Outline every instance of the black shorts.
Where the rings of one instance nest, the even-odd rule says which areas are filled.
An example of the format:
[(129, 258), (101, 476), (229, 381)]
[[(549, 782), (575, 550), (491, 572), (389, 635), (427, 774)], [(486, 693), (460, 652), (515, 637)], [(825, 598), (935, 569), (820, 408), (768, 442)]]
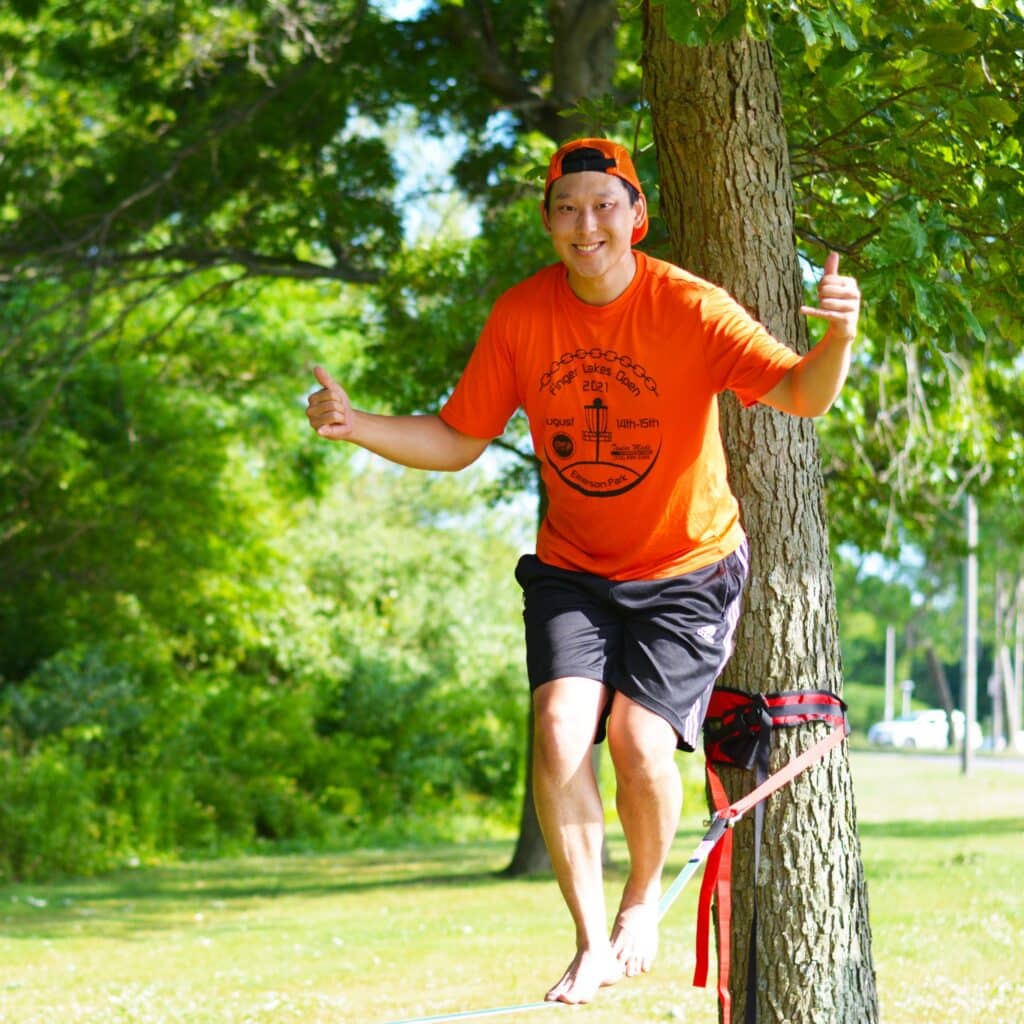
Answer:
[[(677, 733), (679, 749), (695, 750), (714, 683), (731, 655), (743, 588), (748, 572), (748, 552), (745, 540), (741, 547), (721, 561), (682, 576), (651, 580), (614, 581), (586, 573), (568, 571), (542, 563), (534, 554), (521, 557), (515, 575), (523, 590), (528, 675), (532, 691), (552, 679), (582, 677), (599, 681), (667, 720)], [(603, 740), (609, 704), (594, 740)]]

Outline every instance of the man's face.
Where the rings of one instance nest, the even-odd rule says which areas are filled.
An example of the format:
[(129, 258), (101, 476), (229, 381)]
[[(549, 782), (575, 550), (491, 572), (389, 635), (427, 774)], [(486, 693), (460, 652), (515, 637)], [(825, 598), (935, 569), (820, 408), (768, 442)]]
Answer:
[(568, 269), (571, 286), (584, 301), (595, 302), (611, 301), (629, 284), (634, 270), (631, 242), (633, 229), (642, 224), (646, 212), (643, 196), (632, 206), (625, 183), (616, 176), (596, 171), (583, 171), (566, 175), (556, 181), (552, 187), (547, 208), (543, 210), (545, 224), (550, 232), (555, 251)]

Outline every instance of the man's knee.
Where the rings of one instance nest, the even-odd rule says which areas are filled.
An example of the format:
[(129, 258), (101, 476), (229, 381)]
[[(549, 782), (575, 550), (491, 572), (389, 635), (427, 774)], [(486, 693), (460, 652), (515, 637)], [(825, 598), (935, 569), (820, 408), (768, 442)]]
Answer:
[(677, 746), (677, 736), (674, 729), (665, 719), (618, 694), (608, 722), (608, 740), (610, 754), (618, 776), (622, 778), (637, 776), (656, 778), (669, 771), (675, 771), (675, 753)]
[(591, 680), (556, 680), (538, 687), (534, 694), (534, 751), (542, 763), (562, 763), (578, 760), (588, 753), (593, 743), (606, 697), (604, 686)]

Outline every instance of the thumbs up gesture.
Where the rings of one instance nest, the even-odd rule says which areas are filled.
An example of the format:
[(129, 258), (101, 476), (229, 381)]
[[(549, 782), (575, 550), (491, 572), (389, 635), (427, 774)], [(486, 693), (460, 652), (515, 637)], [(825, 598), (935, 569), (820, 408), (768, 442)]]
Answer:
[(306, 414), (312, 428), (321, 436), (330, 440), (346, 440), (353, 434), (353, 412), (348, 396), (344, 390), (323, 367), (316, 366), (313, 373), (322, 388), (308, 397)]
[(838, 340), (853, 341), (856, 335), (860, 308), (860, 294), (856, 279), (838, 274), (839, 253), (832, 251), (827, 256), (818, 288), (819, 307), (801, 306), (802, 315), (829, 320), (828, 332)]

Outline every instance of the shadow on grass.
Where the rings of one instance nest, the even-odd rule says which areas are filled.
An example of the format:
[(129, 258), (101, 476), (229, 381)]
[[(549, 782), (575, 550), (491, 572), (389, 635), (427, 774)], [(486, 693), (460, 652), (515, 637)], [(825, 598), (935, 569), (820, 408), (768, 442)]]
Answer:
[[(0, 927), (9, 935), (24, 938), (53, 938), (83, 931), (137, 941), (221, 910), (244, 913), (277, 900), (326, 900), (400, 890), (455, 888), (481, 890), (484, 901), (509, 883), (552, 886), (551, 873), (509, 879), (503, 872), (511, 857), (511, 843), (496, 840), (416, 848), (350, 850), (333, 853), (299, 853), (189, 862), (117, 873), (98, 878), (39, 885), (19, 884), (0, 887)], [(988, 835), (1020, 835), (1024, 830), (1024, 818), (973, 820), (868, 822), (858, 826), (864, 837), (929, 840)], [(609, 834), (609, 860), (604, 874), (613, 885), (626, 877), (629, 858), (620, 834)], [(703, 832), (681, 828), (664, 876), (674, 878)]]
[[(211, 907), (235, 910), (277, 899), (326, 899), (385, 890), (450, 887), (494, 888), (509, 880), (502, 873), (511, 856), (507, 843), (476, 843), (418, 849), (345, 851), (334, 854), (300, 854), (185, 863), (113, 874), (94, 879), (34, 885), (29, 883), (0, 886), (0, 926), (9, 935), (43, 939), (83, 928), (94, 932), (113, 927), (124, 937), (143, 939), (145, 933), (179, 926), (181, 921)], [(515, 878), (516, 883), (551, 883), (550, 874)]]
[(911, 820), (859, 823), (858, 832), (862, 837), (881, 838), (925, 839), (948, 840), (952, 838), (968, 838), (974, 836), (1024, 835), (1024, 818), (990, 818), (986, 819), (941, 820)]
[[(145, 942), (149, 936), (189, 927), (190, 922), (215, 921), (219, 911), (239, 914), (262, 913), (262, 905), (277, 901), (357, 898), (379, 892), (446, 888), (479, 889), (481, 900), (495, 899), (494, 893), (510, 885), (555, 885), (551, 872), (511, 878), (503, 873), (511, 857), (511, 845), (503, 840), (427, 847), (259, 856), (182, 863), (115, 873), (97, 878), (45, 884), (14, 884), (0, 887), (0, 927), (9, 937), (30, 940), (58, 939), (80, 934), (113, 937), (129, 942)], [(627, 877), (627, 851), (620, 835), (610, 834), (606, 877), (614, 886)], [(697, 834), (681, 830), (665, 873), (670, 878), (683, 866)]]

